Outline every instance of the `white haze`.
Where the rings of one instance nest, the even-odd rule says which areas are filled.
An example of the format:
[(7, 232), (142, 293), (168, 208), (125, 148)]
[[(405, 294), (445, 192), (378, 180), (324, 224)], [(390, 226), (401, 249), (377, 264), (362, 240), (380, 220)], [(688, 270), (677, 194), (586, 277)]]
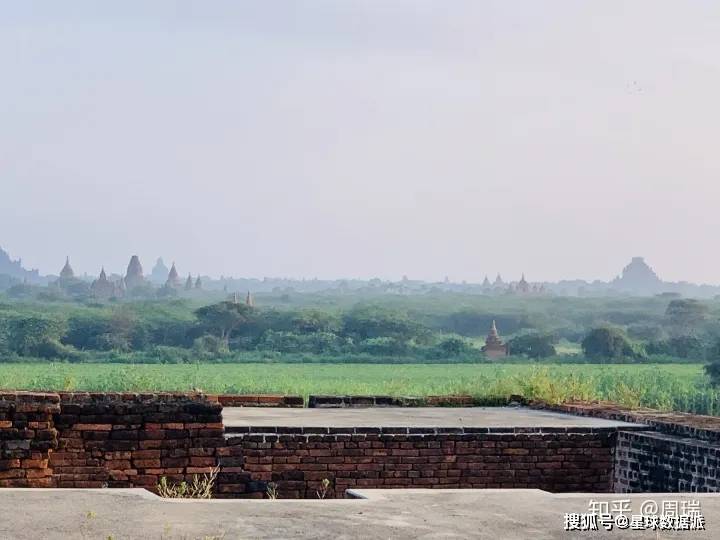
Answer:
[(720, 4), (712, 1), (392, 1), (164, 1), (82, 2), (5, 2), (0, 15), (0, 245), (44, 273), (57, 273), (68, 254), (77, 272), (122, 271), (132, 253), (139, 254), (148, 272), (157, 256), (177, 261), (180, 272), (243, 276), (420, 278), (480, 281), (486, 273), (516, 280), (523, 271), (533, 280), (612, 278), (633, 255), (643, 255), (665, 280), (719, 283), (720, 177)]

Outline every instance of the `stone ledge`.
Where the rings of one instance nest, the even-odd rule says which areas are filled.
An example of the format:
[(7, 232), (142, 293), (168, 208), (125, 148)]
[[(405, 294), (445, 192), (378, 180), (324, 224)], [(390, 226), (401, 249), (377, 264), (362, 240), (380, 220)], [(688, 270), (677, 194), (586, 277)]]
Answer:
[[(425, 436), (448, 435), (460, 436), (469, 440), (480, 435), (503, 436), (514, 437), (520, 435), (556, 436), (561, 435), (610, 435), (617, 432), (619, 428), (613, 427), (592, 428), (586, 427), (559, 427), (537, 428), (515, 427), (502, 428), (424, 427), (379, 427), (375, 428), (365, 427), (294, 427), (272, 426), (238, 426), (225, 428), (225, 438), (241, 438), (250, 436), (271, 437), (276, 441), (278, 436), (315, 436), (328, 437), (352, 435), (357, 436), (412, 436), (420, 439)], [(637, 428), (622, 429), (626, 431), (633, 431), (645, 429), (639, 425)]]
[(222, 405), (228, 407), (278, 407), (299, 408), (304, 407), (304, 401), (302, 396), (267, 394), (233, 395), (231, 394), (209, 395), (208, 398), (218, 402)]
[(543, 409), (583, 416), (595, 417), (626, 422), (643, 424), (661, 433), (692, 439), (698, 439), (712, 443), (720, 443), (720, 417), (717, 417), (676, 412), (664, 412), (647, 408), (629, 409), (607, 401), (593, 401), (591, 402), (570, 402), (558, 405), (553, 405), (541, 402), (530, 402), (529, 406), (536, 409)]
[(439, 395), (422, 397), (375, 395), (309, 395), (308, 408), (352, 408), (375, 407), (463, 407), (486, 406), (505, 406), (514, 404), (519, 405), (524, 404), (524, 400), (521, 396), (477, 398), (469, 395)]

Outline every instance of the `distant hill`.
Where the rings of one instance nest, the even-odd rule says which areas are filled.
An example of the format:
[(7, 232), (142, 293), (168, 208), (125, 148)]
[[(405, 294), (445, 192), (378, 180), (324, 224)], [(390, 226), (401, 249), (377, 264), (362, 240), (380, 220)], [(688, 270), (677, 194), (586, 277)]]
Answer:
[(10, 279), (22, 282), (26, 280), (31, 283), (39, 283), (42, 281), (40, 277), (37, 269), (28, 270), (22, 267), (22, 259), (12, 260), (7, 252), (0, 248), (0, 275)]

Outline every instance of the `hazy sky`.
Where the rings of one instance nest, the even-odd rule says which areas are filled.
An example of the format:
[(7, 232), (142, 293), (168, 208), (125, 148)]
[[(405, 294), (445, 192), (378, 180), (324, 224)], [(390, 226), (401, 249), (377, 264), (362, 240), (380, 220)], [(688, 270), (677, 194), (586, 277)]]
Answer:
[(720, 283), (720, 4), (716, 1), (385, 0), (279, 1), (37, 1), (3, 2), (0, 13), (0, 245), (44, 273), (57, 273), (68, 253), (77, 272), (123, 271), (131, 254), (138, 253), (148, 272), (157, 255), (178, 263), (179, 272), (242, 276), (422, 278), (478, 281), (501, 272), (506, 279), (556, 280), (560, 278), (610, 279), (635, 255), (643, 255), (664, 279)]

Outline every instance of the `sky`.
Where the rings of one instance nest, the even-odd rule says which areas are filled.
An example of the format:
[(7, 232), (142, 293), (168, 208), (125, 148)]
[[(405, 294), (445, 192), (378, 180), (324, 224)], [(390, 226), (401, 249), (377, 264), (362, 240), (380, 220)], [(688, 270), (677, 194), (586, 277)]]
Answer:
[(24, 1), (0, 6), (0, 246), (42, 273), (58, 273), (67, 254), (77, 272), (123, 271), (131, 255), (138, 254), (148, 272), (157, 256), (177, 262), (180, 273), (250, 277), (365, 278), (481, 281), (485, 275), (517, 279), (523, 271), (531, 281), (613, 278), (633, 256), (643, 255), (663, 279), (720, 284), (720, 211), (720, 3), (713, 1), (408, 0), (138, 1)]

